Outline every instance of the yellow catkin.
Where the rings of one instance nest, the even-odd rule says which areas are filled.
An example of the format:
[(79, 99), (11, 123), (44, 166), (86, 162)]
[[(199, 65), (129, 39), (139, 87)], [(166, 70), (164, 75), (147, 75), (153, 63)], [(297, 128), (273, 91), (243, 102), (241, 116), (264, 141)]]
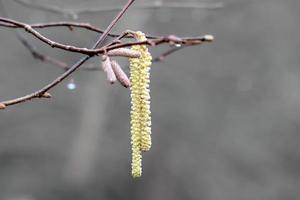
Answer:
[[(130, 65), (131, 97), (131, 134), (132, 156), (132, 177), (140, 177), (142, 172), (142, 168), (141, 159), (142, 159), (141, 152), (150, 150), (151, 144), (151, 131), (150, 92), (149, 88), (150, 78), (150, 67), (152, 58), (150, 54), (146, 45), (135, 45), (130, 49), (140, 53), (142, 55), (138, 58), (130, 58), (129, 61)], [(135, 36), (138, 41), (142, 41), (146, 40), (145, 35), (139, 31), (135, 33)]]
[(141, 176), (142, 172), (142, 157), (140, 147), (140, 141), (139, 135), (134, 134), (133, 133), (131, 137), (132, 153), (132, 175), (134, 178), (139, 177)]

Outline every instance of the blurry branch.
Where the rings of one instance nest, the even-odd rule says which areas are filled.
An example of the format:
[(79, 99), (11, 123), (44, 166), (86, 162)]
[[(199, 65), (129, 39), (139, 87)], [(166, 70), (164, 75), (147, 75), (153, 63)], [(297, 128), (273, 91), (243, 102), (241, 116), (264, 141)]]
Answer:
[(18, 32), (17, 33), (17, 37), (22, 43), (30, 52), (34, 58), (40, 60), (44, 62), (50, 63), (59, 67), (65, 70), (66, 68), (67, 70), (68, 65), (64, 62), (51, 57), (46, 55), (44, 55), (37, 51), (36, 47), (31, 44)]
[[(99, 33), (103, 33), (104, 31), (98, 28), (87, 23), (63, 22), (42, 23), (30, 25), (6, 18), (0, 17), (0, 26), (11, 28), (23, 28), (36, 37), (50, 46), (73, 52), (77, 52), (89, 55), (93, 55), (106, 52), (109, 50), (117, 49), (121, 47), (126, 47), (134, 45), (140, 45), (145, 44), (154, 46), (163, 43), (176, 44), (181, 46), (181, 48), (176, 47), (169, 51), (154, 59), (154, 61), (159, 61), (163, 58), (172, 53), (180, 49), (185, 46), (180, 45), (196, 45), (211, 40), (206, 36), (198, 37), (194, 37), (180, 38), (171, 35), (167, 37), (151, 36), (152, 35), (147, 36), (148, 40), (144, 42), (124, 43), (120, 43), (119, 39), (126, 38), (132, 38), (131, 30), (123, 33), (124, 34), (108, 34), (108, 36), (113, 37), (118, 37), (114, 41), (115, 45), (109, 44), (100, 49), (90, 49), (61, 44), (53, 41), (43, 36), (38, 32), (33, 29), (36, 28), (43, 28), (61, 26), (69, 27), (71, 31), (75, 27), (85, 28), (89, 30), (98, 32)], [(69, 68), (66, 63), (50, 57), (43, 55), (36, 50), (24, 37), (19, 34), (18, 37), (20, 41), (25, 45), (35, 58), (43, 61), (51, 63), (64, 69), (68, 69)], [(95, 70), (95, 68), (89, 68), (86, 70)]]
[[(55, 6), (44, 5), (35, 3), (31, 3), (30, 1), (26, 0), (13, 0), (13, 1), (26, 7), (33, 8), (58, 14), (68, 15), (76, 19), (78, 15), (83, 14), (91, 13), (100, 12), (118, 11), (122, 9), (122, 7), (116, 6), (101, 6), (101, 8), (91, 8), (69, 9), (65, 9)], [(225, 5), (221, 2), (163, 2), (160, 0), (152, 0), (154, 1), (149, 1), (141, 3), (137, 5), (135, 5), (135, 8), (140, 9), (148, 9), (169, 8), (179, 8), (179, 9), (183, 8), (204, 9), (202, 8), (209, 9), (214, 9), (221, 8)]]
[[(16, 36), (21, 43), (27, 48), (33, 57), (34, 58), (39, 60), (43, 62), (52, 64), (64, 70), (68, 70), (70, 68), (66, 62), (53, 58), (47, 55), (45, 55), (38, 51), (37, 47), (32, 44), (18, 31), (16, 31)], [(103, 30), (98, 29), (89, 24), (85, 23), (75, 23), (78, 24), (82, 24), (82, 27), (86, 27), (91, 30), (95, 31), (99, 33), (103, 33)], [(93, 71), (101, 69), (100, 66), (95, 66), (90, 64), (86, 64), (84, 68), (84, 70)], [(2, 0), (0, 0), (0, 10), (2, 14), (3, 12), (4, 17), (9, 17), (3, 4)], [(113, 37), (117, 37), (117, 35), (115, 34), (109, 34), (109, 36)], [(73, 26), (71, 26), (67, 27), (71, 30), (73, 30)], [(49, 27), (51, 27), (51, 23), (49, 23)], [(40, 25), (36, 24), (37, 28)], [(59, 22), (62, 24), (65, 22)], [(74, 27), (76, 26), (75, 24)]]
[[(178, 37), (174, 35), (170, 35), (162, 37), (160, 36), (147, 36), (145, 41), (121, 41), (125, 38), (135, 38), (135, 33), (131, 31), (126, 31), (120, 34), (116, 34), (110, 33), (111, 30), (117, 22), (123, 15), (125, 12), (135, 0), (129, 0), (123, 8), (113, 20), (108, 27), (104, 30), (86, 23), (66, 22), (54, 22), (50, 23), (28, 24), (24, 23), (8, 18), (0, 17), (0, 26), (15, 29), (23, 29), (36, 38), (53, 48), (58, 48), (66, 51), (84, 54), (87, 55), (71, 66), (62, 61), (56, 59), (41, 53), (19, 33), (17, 36), (24, 46), (30, 51), (34, 58), (53, 64), (63, 69), (65, 72), (50, 83), (42, 88), (30, 94), (21, 97), (6, 101), (0, 102), (0, 109), (3, 109), (8, 106), (17, 104), (37, 98), (49, 98), (52, 96), (47, 92), (68, 77), (90, 58), (94, 56), (100, 56), (100, 54), (107, 56), (140, 57), (136, 53), (127, 48), (136, 45), (142, 45), (155, 46), (163, 44), (167, 44), (171, 46), (171, 48), (152, 60), (155, 62), (159, 62), (169, 55), (183, 48), (190, 46), (203, 44), (205, 42), (210, 42), (214, 39), (212, 35), (207, 35), (196, 37)], [(84, 48), (58, 43), (44, 36), (35, 29), (48, 28), (51, 27), (68, 27), (71, 31), (75, 28), (84, 28), (90, 31), (93, 31), (101, 34), (95, 44), (90, 48)], [(109, 43), (104, 45), (101, 43), (108, 37), (112, 37), (114, 39)], [(87, 70), (98, 70), (102, 68), (93, 66), (95, 67), (85, 68)], [(121, 75), (120, 68), (118, 68), (117, 72)], [(123, 86), (128, 84), (122, 84)]]
[(176, 46), (166, 51), (160, 55), (154, 58), (153, 61), (154, 62), (158, 62), (163, 61), (166, 57), (175, 52), (186, 47), (188, 47), (183, 45), (178, 46), (174, 45)]
[[(34, 46), (27, 41), (22, 35), (17, 32), (17, 37), (22, 43), (29, 51), (35, 59), (37, 59), (43, 62), (52, 64), (64, 70), (68, 70), (70, 67), (68, 64), (62, 61), (43, 54), (38, 51), (35, 46)], [(180, 45), (182, 46), (175, 46), (164, 52), (160, 55), (157, 56), (153, 58), (152, 62), (159, 62), (163, 61), (166, 57), (173, 53), (186, 47), (188, 46)], [(84, 68), (80, 68), (81, 70), (90, 71), (95, 71), (102, 70), (101, 66), (89, 64), (91, 65), (85, 65)]]

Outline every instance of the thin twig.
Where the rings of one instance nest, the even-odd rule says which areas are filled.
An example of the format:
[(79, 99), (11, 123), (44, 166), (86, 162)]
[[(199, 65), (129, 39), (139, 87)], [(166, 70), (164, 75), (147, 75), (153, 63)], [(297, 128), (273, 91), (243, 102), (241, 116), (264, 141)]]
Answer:
[[(71, 67), (69, 65), (64, 62), (46, 55), (41, 54), (39, 51), (37, 51), (36, 47), (31, 44), (18, 32), (17, 33), (17, 37), (27, 49), (28, 49), (35, 59), (38, 59), (44, 62), (47, 62), (57, 66), (63, 69), (63, 70), (67, 70)], [(158, 56), (153, 59), (153, 62), (157, 62), (162, 61), (166, 57), (171, 54), (183, 48), (189, 46), (187, 45), (180, 45), (180, 48), (175, 45), (176, 46)], [(129, 38), (133, 37), (132, 31), (126, 31), (122, 34), (116, 34), (112, 37), (117, 36), (117, 38), (107, 45), (120, 44), (120, 40), (125, 37), (125, 38)], [(92, 71), (99, 70), (103, 70), (98, 66), (86, 66), (84, 68), (80, 68), (83, 70)], [(59, 24), (56, 22), (54, 23), (44, 24), (39, 27), (47, 27), (47, 25), (52, 24), (50, 25)], [(148, 38), (160, 38), (162, 37), (152, 36), (148, 36)], [(69, 25), (69, 22), (63, 22), (65, 23), (60, 24)], [(102, 29), (99, 33), (103, 33)], [(86, 24), (88, 23), (84, 23), (82, 24)], [(30, 26), (34, 26), (36, 25), (32, 25)]]
[(65, 45), (51, 40), (40, 33), (34, 29), (28, 24), (22, 23), (15, 20), (10, 19), (6, 18), (0, 17), (0, 21), (1, 21), (7, 24), (11, 24), (23, 29), (37, 38), (43, 42), (47, 44), (53, 48), (57, 48), (72, 52), (75, 52), (85, 54), (90, 56), (100, 53), (98, 51), (94, 49), (82, 48), (69, 45)]
[[(99, 48), (89, 48), (91, 49), (85, 48), (77, 47), (69, 45), (65, 45), (51, 40), (48, 38), (44, 36), (34, 29), (33, 29), (31, 25), (16, 21), (11, 19), (0, 17), (0, 22), (4, 22), (6, 24), (11, 24), (19, 28), (23, 28), (24, 29), (43, 42), (47, 44), (53, 48), (57, 48), (65, 50), (71, 52), (75, 52), (84, 54), (89, 56), (93, 56), (98, 54), (102, 54), (107, 51), (112, 50), (117, 48), (133, 46), (134, 45), (145, 45), (143, 44), (154, 46), (154, 45), (158, 45), (164, 43), (168, 43), (184, 45), (197, 45), (207, 41), (203, 36), (199, 37), (195, 37), (181, 38), (176, 37), (176, 38), (171, 35), (167, 37), (158, 37), (141, 42), (131, 42), (111, 45), (107, 47)], [(109, 34), (104, 31), (102, 35), (106, 37)], [(14, 28), (16, 27), (6, 26), (10, 28)], [(121, 34), (121, 36), (125, 36), (127, 35)]]
[[(103, 33), (104, 31), (101, 29), (88, 23), (74, 22), (65, 21), (62, 21), (58, 22), (40, 23), (30, 24), (30, 26), (35, 29), (40, 29), (54, 27), (68, 27), (71, 31), (74, 27), (86, 29), (92, 31), (99, 33)], [(16, 25), (6, 22), (2, 22), (1, 24), (0, 22), (0, 26), (11, 28), (23, 28), (20, 26)], [(110, 33), (109, 36), (112, 37), (117, 37), (120, 35), (118, 34)]]
[[(57, 66), (65, 70), (67, 70), (68, 66), (66, 63), (60, 60), (50, 57), (51, 56), (41, 54), (37, 49), (37, 47), (32, 44), (18, 31), (16, 31), (16, 34), (18, 39), (30, 52), (35, 59), (38, 59), (42, 61), (43, 62), (47, 62)], [(2, 0), (0, 0), (0, 10), (2, 14), (6, 17), (8, 17), (8, 13), (7, 13), (4, 5), (3, 4)], [(87, 67), (84, 68), (87, 69)]]
[(29, 51), (35, 59), (41, 60), (41, 61), (50, 63), (59, 67), (63, 69), (67, 69), (68, 68), (68, 64), (64, 62), (51, 57), (46, 55), (41, 54), (40, 52), (36, 50), (36, 47), (31, 44), (18, 32), (17, 33), (17, 37), (21, 42)]
[[(118, 34), (113, 35), (109, 33), (113, 27), (135, 0), (128, 0), (127, 4), (124, 7), (104, 31), (97, 29), (98, 31), (102, 33), (98, 40), (90, 49), (86, 48), (81, 48), (62, 44), (55, 42), (44, 36), (34, 29), (33, 27), (39, 28), (43, 28), (55, 26), (79, 27), (86, 28), (93, 31), (95, 27), (82, 23), (81, 24), (70, 22), (39, 24), (31, 25), (19, 22), (11, 19), (0, 17), (0, 26), (4, 26), (10, 28), (23, 28), (34, 36), (50, 46), (60, 48), (68, 51), (86, 54), (86, 56), (81, 59), (70, 67), (68, 67), (65, 63), (47, 56), (45, 56), (36, 51), (33, 46), (30, 46), (28, 42), (19, 38), (22, 42), (30, 51), (34, 57), (61, 67), (66, 70), (66, 71), (46, 86), (30, 94), (14, 99), (2, 102), (0, 102), (4, 107), (24, 102), (36, 98), (49, 98), (50, 94), (47, 92), (69, 76), (75, 71), (80, 68), (80, 66), (92, 57), (99, 54), (104, 54), (112, 50), (137, 45), (147, 45), (154, 46), (162, 44), (166, 44), (175, 45), (175, 47), (168, 50), (158, 57), (154, 59), (154, 63), (160, 61), (172, 53), (187, 46), (198, 45), (206, 42), (210, 42), (213, 40), (213, 36), (209, 35), (198, 37), (190, 37), (182, 38), (172, 35), (165, 37), (161, 37), (149, 36), (146, 41), (124, 42), (120, 41), (124, 38), (132, 37), (132, 31), (125, 31), (124, 33), (117, 35)], [(103, 41), (109, 36), (116, 37), (113, 41), (106, 45), (102, 46)], [(181, 47), (176, 47), (176, 45), (181, 45)]]
[[(29, 25), (33, 28), (36, 29), (40, 29), (54, 27), (66, 27), (70, 29), (71, 30), (73, 30), (74, 27), (86, 29), (92, 31), (99, 33), (103, 33), (105, 31), (89, 23), (76, 22), (66, 21), (61, 21), (59, 22), (55, 22), (41, 23), (27, 24)], [(2, 22), (1, 21), (0, 26), (11, 28), (23, 28), (22, 26), (16, 25), (9, 22)], [(121, 35), (119, 34), (113, 33), (109, 33), (108, 36), (113, 37), (118, 37)], [(149, 39), (157, 38), (159, 36), (155, 36), (147, 35), (146, 37)], [(132, 35), (127, 35), (126, 38), (132, 38)]]
[[(93, 56), (85, 56), (77, 62), (69, 69), (65, 72), (59, 76), (53, 81), (41, 89), (34, 92), (25, 96), (10, 100), (1, 102), (1, 103), (7, 107), (8, 106), (21, 103), (35, 98), (39, 98), (45, 96), (44, 94), (52, 88), (59, 84), (62, 80), (66, 79), (69, 76), (75, 71), (84, 63), (92, 57)], [(124, 7), (118, 14), (106, 29), (104, 32), (93, 46), (93, 48), (96, 48), (106, 37), (109, 32), (113, 27), (126, 11), (135, 0), (128, 0), (127, 4)]]
[(186, 47), (188, 46), (182, 45), (180, 46), (176, 46), (166, 51), (160, 55), (154, 58), (153, 61), (154, 62), (159, 62), (163, 60), (168, 56), (173, 53)]
[[(33, 58), (40, 60), (40, 61), (52, 64), (64, 70), (65, 71), (69, 69), (70, 69), (71, 66), (70, 66), (66, 63), (62, 61), (41, 53), (37, 50), (35, 46), (34, 46), (28, 41), (18, 32), (17, 33), (17, 37), (21, 42), (29, 51), (32, 54)], [(85, 65), (84, 68), (79, 68), (86, 71), (97, 71), (101, 70), (101, 67), (97, 65), (93, 65), (89, 64), (90, 65)]]

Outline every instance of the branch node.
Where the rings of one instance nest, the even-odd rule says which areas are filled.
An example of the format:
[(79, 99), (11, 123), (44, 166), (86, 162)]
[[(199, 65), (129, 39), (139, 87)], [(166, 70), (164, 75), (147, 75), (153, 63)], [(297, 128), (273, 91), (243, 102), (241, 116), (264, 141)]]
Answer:
[(49, 41), (49, 45), (53, 48), (55, 47), (55, 43), (53, 41)]
[(29, 24), (25, 24), (24, 27), (25, 31), (29, 32), (30, 28), (31, 30), (32, 28)]
[(182, 42), (182, 39), (174, 35), (170, 35), (166, 38), (169, 40), (169, 44), (172, 45), (174, 45)]
[(70, 25), (68, 26), (67, 26), (71, 32), (72, 31), (75, 29)]
[(50, 93), (46, 92), (42, 94), (38, 97), (43, 98), (51, 98), (52, 96)]

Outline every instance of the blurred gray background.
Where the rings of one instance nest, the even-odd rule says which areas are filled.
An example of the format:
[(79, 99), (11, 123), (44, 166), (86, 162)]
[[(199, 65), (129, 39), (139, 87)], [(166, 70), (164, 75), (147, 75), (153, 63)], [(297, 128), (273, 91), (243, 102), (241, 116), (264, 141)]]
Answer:
[[(105, 80), (104, 73), (98, 72), (77, 71), (73, 76), (77, 89), (67, 90), (68, 79), (51, 91), (53, 98), (49, 100), (37, 100), (14, 106), (0, 112), (0, 200), (91, 200), (102, 199), (113, 200), (122, 199), (167, 200), (186, 199), (209, 200), (295, 200), (300, 198), (300, 61), (300, 0), (222, 0), (222, 8), (208, 8), (218, 1), (180, 1), (184, 4), (192, 2), (207, 8), (180, 8), (138, 9), (136, 5), (152, 2), (138, 0), (113, 31), (120, 32), (127, 29), (139, 30), (156, 35), (175, 34), (181, 36), (214, 35), (216, 39), (214, 43), (188, 48), (171, 55), (165, 61), (152, 66), (151, 82), (153, 133), (153, 145), (151, 151), (143, 155), (143, 178), (133, 180), (130, 174), (130, 104), (129, 91), (116, 84), (111, 86)], [(55, 66), (35, 60), (17, 38), (14, 30), (0, 27), (0, 99), (4, 100), (27, 94), (48, 83), (63, 71)], [(122, 6), (127, 0), (102, 1), (96, 0), (25, 0), (33, 4), (56, 7), (64, 10), (65, 14), (30, 8), (10, 0), (2, 0), (7, 14), (14, 19), (29, 23), (60, 21), (78, 21), (87, 22), (105, 28), (118, 11), (105, 11), (99, 12), (94, 10)], [(77, 29), (71, 32), (66, 28), (51, 28), (40, 31), (55, 41), (88, 47), (96, 40), (97, 34)], [(20, 32), (42, 52), (71, 64), (82, 56), (50, 48), (22, 31)], [(155, 56), (165, 48), (160, 47), (151, 50)], [(89, 64), (100, 64), (96, 57)], [(79, 13), (82, 9), (95, 11)]]

